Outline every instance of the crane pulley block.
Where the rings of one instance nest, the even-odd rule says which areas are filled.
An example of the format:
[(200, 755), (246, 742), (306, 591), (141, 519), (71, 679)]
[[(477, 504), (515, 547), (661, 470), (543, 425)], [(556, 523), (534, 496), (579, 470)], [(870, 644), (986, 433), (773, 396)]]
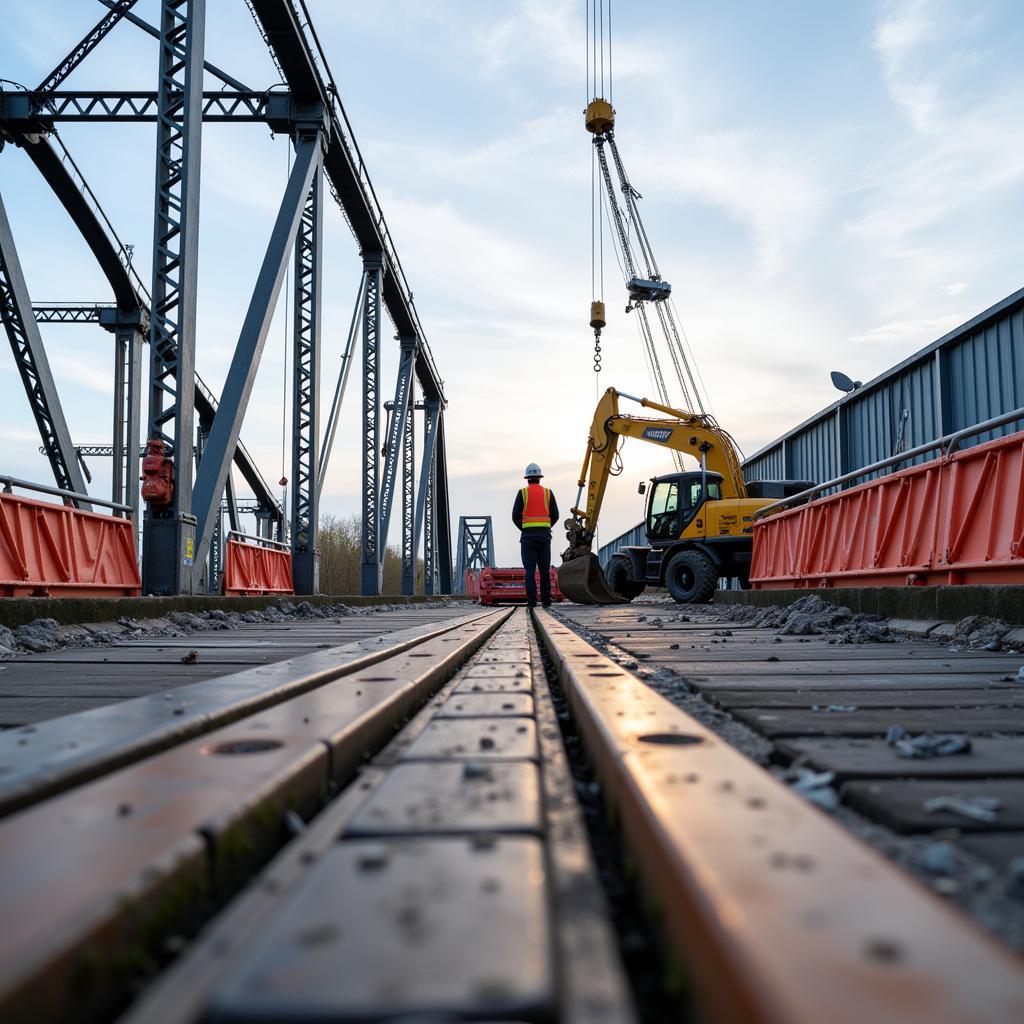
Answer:
[(612, 130), (614, 126), (614, 110), (611, 103), (600, 97), (596, 97), (588, 104), (585, 114), (585, 122), (587, 130), (593, 134), (602, 134)]
[(605, 305), (603, 301), (596, 300), (591, 303), (591, 312), (590, 327), (598, 330), (603, 329), (606, 325), (606, 318)]
[(638, 302), (643, 301), (661, 302), (669, 298), (673, 287), (669, 282), (660, 280), (637, 278), (632, 278), (627, 283), (627, 289), (631, 300)]

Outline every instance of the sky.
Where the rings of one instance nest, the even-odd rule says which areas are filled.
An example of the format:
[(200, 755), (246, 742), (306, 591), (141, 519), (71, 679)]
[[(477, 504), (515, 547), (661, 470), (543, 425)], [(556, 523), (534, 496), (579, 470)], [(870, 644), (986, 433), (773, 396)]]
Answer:
[[(1017, 0), (888, 0), (884, 2), (613, 0), (616, 138), (663, 274), (668, 280), (714, 413), (748, 455), (837, 398), (828, 378), (834, 368), (866, 381), (1024, 285), (1024, 138), (1018, 129), (1024, 102), (1024, 23)], [(307, 0), (412, 288), (449, 400), (446, 418), (452, 515), (493, 515), (499, 564), (515, 564), (518, 552), (509, 510), (525, 464), (539, 461), (564, 510), (572, 503), (598, 387), (653, 395), (617, 265), (606, 243), (603, 370), (597, 382), (591, 368), (591, 145), (581, 117), (586, 101), (584, 0), (379, 0), (374, 5)], [(216, 389), (224, 378), (287, 176), (290, 147), (261, 125), (209, 125), (203, 131), (197, 366)], [(110, 301), (111, 294), (62, 210), (23, 153), (8, 145), (0, 155), (0, 185), (33, 301)], [(147, 281), (150, 277), (155, 125), (64, 125), (60, 131)], [(112, 339), (98, 327), (43, 326), (43, 335), (74, 440), (100, 443), (111, 438)], [(0, 77), (31, 86), (38, 82), (103, 12), (87, 0), (7, 0), (0, 30)], [(270, 481), (282, 476), (282, 430), (288, 431), (286, 302), (282, 295), (241, 435)], [(358, 251), (340, 212), (328, 203), (325, 216), (322, 424), (326, 416), (360, 276)], [(279, 81), (243, 0), (208, 0), (207, 59), (260, 90)], [(156, 88), (156, 43), (124, 23), (74, 72), (67, 89)], [(50, 479), (12, 358), (0, 351), (0, 471), (42, 482)], [(360, 511), (358, 376), (353, 373), (322, 503), (323, 513), (346, 516)], [(632, 442), (623, 449), (625, 473), (610, 486), (599, 538), (608, 541), (643, 518), (636, 483), (671, 468), (662, 450)], [(382, 378), (392, 391), (398, 344), (385, 351)], [(94, 493), (105, 495), (110, 468), (93, 459)], [(135, 11), (154, 22), (155, 0), (140, 0)]]

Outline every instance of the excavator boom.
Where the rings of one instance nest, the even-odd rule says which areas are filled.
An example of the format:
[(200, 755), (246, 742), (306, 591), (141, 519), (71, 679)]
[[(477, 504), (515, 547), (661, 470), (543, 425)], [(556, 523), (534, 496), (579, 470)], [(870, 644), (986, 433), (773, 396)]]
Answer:
[[(620, 437), (631, 437), (695, 456), (705, 469), (722, 475), (722, 498), (745, 498), (747, 493), (735, 445), (730, 437), (710, 416), (683, 411), (643, 398), (638, 398), (609, 388), (597, 404), (580, 475), (576, 503), (566, 524), (569, 546), (563, 554), (558, 574), (559, 588), (570, 600), (585, 604), (603, 604), (622, 603), (623, 599), (608, 586), (592, 544)], [(643, 407), (665, 413), (667, 418), (622, 415), (619, 411), (619, 397), (635, 401)], [(587, 500), (582, 502), (585, 487)]]

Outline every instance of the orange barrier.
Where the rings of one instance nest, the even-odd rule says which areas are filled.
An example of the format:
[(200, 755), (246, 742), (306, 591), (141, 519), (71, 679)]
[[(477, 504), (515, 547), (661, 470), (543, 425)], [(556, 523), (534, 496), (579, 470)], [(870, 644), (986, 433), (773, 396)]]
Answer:
[(108, 516), (0, 492), (0, 596), (59, 596), (63, 597), (138, 596), (142, 591), (136, 555), (135, 539), (131, 520)]
[(751, 584), (756, 589), (952, 584), (1024, 584), (1024, 432), (1019, 432), (814, 501), (801, 507), (767, 516), (755, 523)]
[(293, 594), (292, 560), (290, 551), (285, 548), (271, 547), (246, 543), (230, 538), (226, 544), (223, 577), (223, 594), (231, 596), (255, 596), (273, 594)]

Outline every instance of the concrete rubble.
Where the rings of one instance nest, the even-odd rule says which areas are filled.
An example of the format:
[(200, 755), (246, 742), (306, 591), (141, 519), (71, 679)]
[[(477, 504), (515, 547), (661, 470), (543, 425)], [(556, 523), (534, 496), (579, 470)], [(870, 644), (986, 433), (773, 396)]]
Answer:
[[(295, 602), (286, 598), (279, 598), (262, 609), (243, 612), (228, 612), (215, 608), (201, 613), (183, 612), (170, 612), (164, 618), (137, 620), (123, 617), (115, 622), (78, 625), (63, 625), (51, 618), (40, 618), (12, 630), (0, 624), (0, 661), (20, 655), (49, 652), (63, 648), (78, 648), (112, 645), (127, 639), (186, 636), (197, 632), (234, 629), (249, 623), (269, 622), (278, 623), (301, 619), (337, 619), (350, 616), (366, 616), (408, 608), (407, 604), (388, 604), (354, 607), (341, 603), (317, 606), (308, 601)], [(449, 607), (452, 601), (439, 600), (419, 607)]]

